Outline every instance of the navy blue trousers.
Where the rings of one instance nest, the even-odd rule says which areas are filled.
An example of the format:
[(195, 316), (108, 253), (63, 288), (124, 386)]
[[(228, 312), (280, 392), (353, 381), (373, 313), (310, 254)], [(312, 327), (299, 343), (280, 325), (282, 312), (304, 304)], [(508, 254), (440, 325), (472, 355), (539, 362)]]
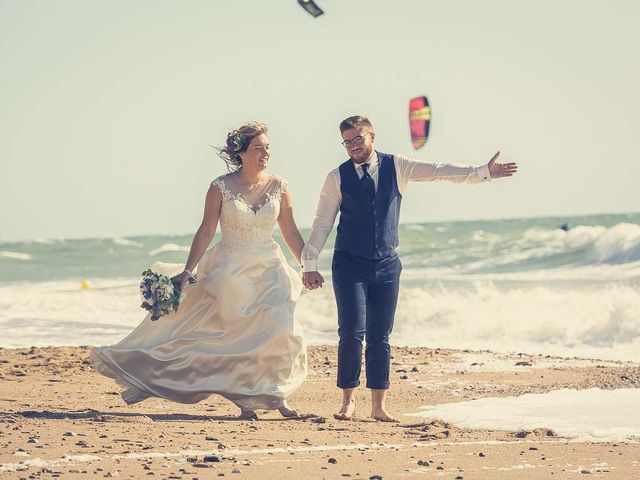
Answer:
[(357, 387), (360, 383), (363, 339), (366, 343), (365, 357), (366, 373), (366, 387), (373, 389), (389, 389), (390, 352), (389, 337), (393, 326), (399, 288), (399, 280), (402, 266), (397, 254), (378, 260), (369, 260), (335, 250), (332, 265), (332, 281), (338, 309), (338, 330), (339, 338), (337, 387), (344, 389)]

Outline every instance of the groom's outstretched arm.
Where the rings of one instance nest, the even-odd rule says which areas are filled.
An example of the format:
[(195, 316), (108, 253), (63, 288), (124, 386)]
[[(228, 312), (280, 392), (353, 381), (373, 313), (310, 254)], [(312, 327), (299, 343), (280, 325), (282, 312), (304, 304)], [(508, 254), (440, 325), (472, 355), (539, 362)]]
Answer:
[(500, 164), (496, 162), (499, 153), (498, 151), (486, 165), (478, 166), (463, 165), (447, 163), (433, 163), (418, 161), (407, 157), (403, 155), (395, 155), (395, 161), (398, 172), (397, 176), (399, 184), (400, 190), (403, 191), (409, 181), (446, 181), (456, 183), (467, 183), (472, 184), (482, 182), (489, 181), (493, 178), (498, 178), (511, 176), (517, 172), (517, 165), (514, 163)]
[(321, 251), (325, 244), (334, 224), (342, 200), (339, 183), (339, 173), (335, 170), (328, 174), (322, 189), (310, 235), (302, 251), (302, 262), (303, 272), (317, 272), (317, 260)]

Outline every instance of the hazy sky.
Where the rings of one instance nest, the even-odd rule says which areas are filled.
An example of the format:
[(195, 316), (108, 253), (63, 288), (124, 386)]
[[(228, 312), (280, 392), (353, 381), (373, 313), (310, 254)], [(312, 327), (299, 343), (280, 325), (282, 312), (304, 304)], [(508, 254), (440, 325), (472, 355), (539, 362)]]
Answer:
[[(229, 128), (254, 119), (268, 123), (272, 148), (270, 170), (290, 180), (299, 226), (310, 226), (325, 174), (346, 158), (336, 126), (344, 117), (365, 113), (374, 123), (379, 151), (404, 153), (428, 161), (481, 164), (500, 148), (503, 161), (518, 161), (521, 170), (515, 178), (474, 186), (435, 183), (410, 185), (403, 203), (402, 222), (638, 211), (640, 168), (640, 28), (640, 3), (635, 1), (545, 0), (541, 1), (317, 0), (327, 14), (314, 20), (292, 0), (175, 0), (0, 0), (0, 241), (41, 237), (76, 237), (194, 232), (200, 222), (205, 192), (211, 179), (225, 172), (224, 164), (207, 144), (221, 145)], [(429, 96), (433, 111), (431, 135), (426, 147), (414, 153), (409, 139), (407, 99), (422, 94)]]

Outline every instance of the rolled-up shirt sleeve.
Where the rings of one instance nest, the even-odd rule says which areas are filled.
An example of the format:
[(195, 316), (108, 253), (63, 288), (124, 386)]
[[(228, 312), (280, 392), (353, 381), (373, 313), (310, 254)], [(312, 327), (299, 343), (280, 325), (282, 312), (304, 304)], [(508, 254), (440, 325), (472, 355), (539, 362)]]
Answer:
[(322, 188), (316, 214), (309, 237), (302, 251), (301, 255), (303, 272), (317, 271), (317, 260), (321, 251), (324, 246), (333, 227), (342, 200), (339, 183), (339, 172), (336, 169), (328, 174), (324, 184)]
[(397, 154), (394, 158), (397, 171), (397, 175), (400, 191), (403, 192), (408, 182), (413, 181), (446, 181), (456, 183), (467, 183), (472, 184), (492, 180), (489, 172), (488, 165), (478, 166), (474, 166), (443, 163), (430, 163), (411, 159), (403, 155)]

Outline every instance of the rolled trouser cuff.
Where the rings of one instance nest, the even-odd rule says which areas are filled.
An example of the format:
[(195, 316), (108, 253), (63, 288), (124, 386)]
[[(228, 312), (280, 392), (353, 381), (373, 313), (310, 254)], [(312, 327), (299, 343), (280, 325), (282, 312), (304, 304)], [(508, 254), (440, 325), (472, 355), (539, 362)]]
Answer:
[(375, 389), (386, 390), (390, 388), (390, 382), (374, 383), (376, 384), (367, 382), (366, 387), (367, 388), (371, 389)]
[(346, 389), (355, 388), (359, 386), (361, 382), (360, 383), (360, 379), (355, 381), (345, 382), (338, 381), (337, 386), (338, 388), (342, 389)]

